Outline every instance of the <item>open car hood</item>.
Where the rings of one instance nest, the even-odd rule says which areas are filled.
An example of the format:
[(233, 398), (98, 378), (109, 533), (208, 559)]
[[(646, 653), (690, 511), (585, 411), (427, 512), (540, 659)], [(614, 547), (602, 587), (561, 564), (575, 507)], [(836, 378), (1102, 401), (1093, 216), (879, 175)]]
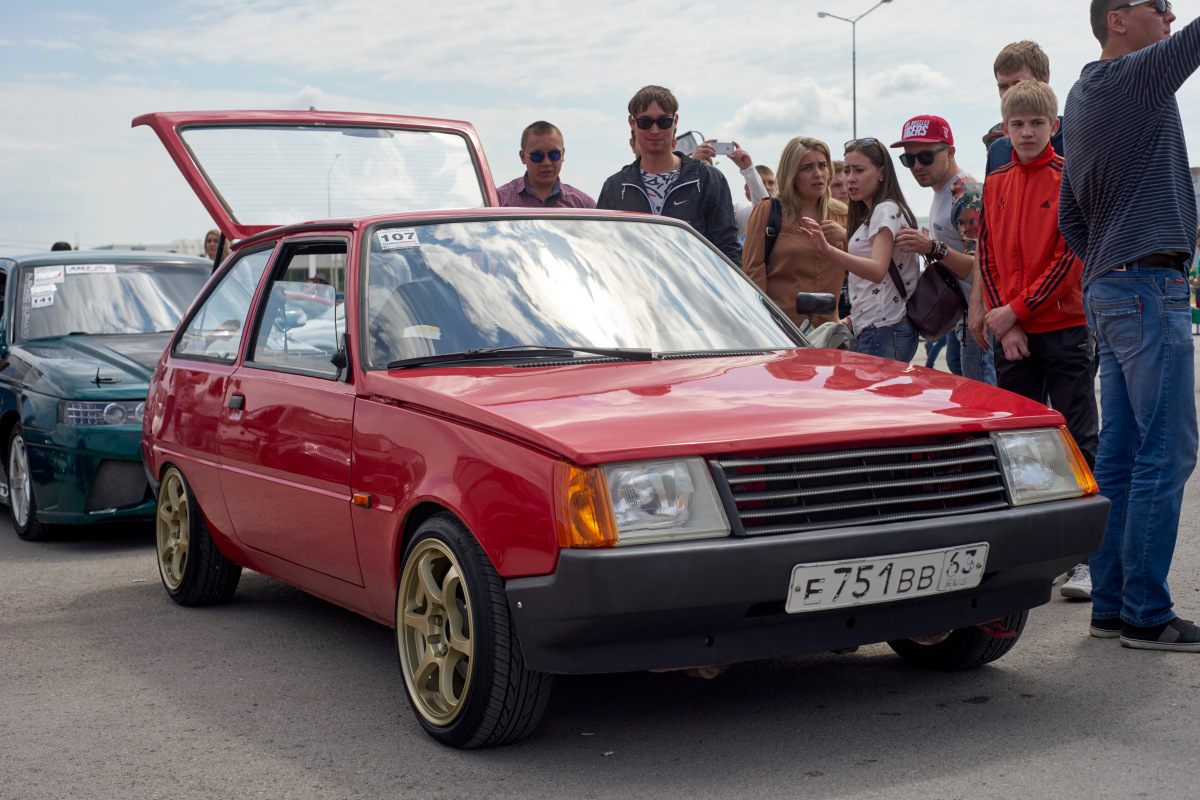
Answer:
[(693, 454), (745, 453), (972, 431), (1063, 425), (1062, 416), (1041, 404), (994, 387), (941, 372), (855, 353), (815, 348), (750, 356), (574, 366), (465, 368), (368, 373), (368, 391), (412, 404), (517, 438), (582, 465)]
[(236, 241), (271, 228), (317, 220), (354, 218), (383, 213), (497, 206), (496, 191), (475, 129), (467, 122), (371, 114), (311, 111), (208, 111), (156, 113), (136, 117), (131, 124), (154, 129), (194, 192), (226, 237)]

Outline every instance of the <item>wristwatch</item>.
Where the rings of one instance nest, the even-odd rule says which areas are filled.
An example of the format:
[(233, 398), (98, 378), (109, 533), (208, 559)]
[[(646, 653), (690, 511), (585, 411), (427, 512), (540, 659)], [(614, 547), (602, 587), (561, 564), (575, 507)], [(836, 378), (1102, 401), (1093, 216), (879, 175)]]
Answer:
[(946, 243), (931, 239), (931, 247), (930, 251), (927, 255), (928, 260), (932, 263), (941, 261), (949, 252), (949, 247)]

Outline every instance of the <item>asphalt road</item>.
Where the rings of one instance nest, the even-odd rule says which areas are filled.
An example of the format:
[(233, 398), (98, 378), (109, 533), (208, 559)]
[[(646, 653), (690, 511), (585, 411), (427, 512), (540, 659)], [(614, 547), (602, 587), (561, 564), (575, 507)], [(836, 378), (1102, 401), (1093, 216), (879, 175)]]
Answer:
[[(1200, 798), (1200, 655), (1134, 651), (1087, 635), (1090, 604), (1059, 598), (1035, 610), (1017, 648), (996, 663), (970, 673), (940, 674), (909, 667), (882, 644), (847, 655), (822, 654), (734, 666), (713, 681), (677, 673), (560, 677), (539, 731), (522, 744), (481, 752), (454, 752), (425, 737), (406, 703), (390, 630), (258, 574), (245, 573), (233, 603), (210, 609), (184, 609), (169, 600), (159, 583), (150, 528), (89, 531), (64, 541), (30, 544), (13, 535), (5, 514), (0, 525), (0, 798), (613, 798), (1054, 798)], [(1186, 618), (1200, 618), (1200, 476), (1189, 484), (1171, 582), (1178, 610)]]

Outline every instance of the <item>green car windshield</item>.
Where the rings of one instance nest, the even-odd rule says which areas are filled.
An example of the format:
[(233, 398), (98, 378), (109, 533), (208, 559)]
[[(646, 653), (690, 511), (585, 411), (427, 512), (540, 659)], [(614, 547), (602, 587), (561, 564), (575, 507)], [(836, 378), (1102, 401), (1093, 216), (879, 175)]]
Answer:
[(173, 331), (209, 276), (209, 270), (202, 265), (189, 265), (146, 263), (103, 263), (98, 258), (97, 263), (30, 266), (22, 269), (19, 279), (19, 293), (14, 309), (14, 342), (73, 334), (141, 334)]
[(562, 218), (480, 220), (411, 226), (388, 222), (370, 230), (365, 316), (370, 368), (380, 369), (395, 361), (469, 350), (520, 345), (649, 349), (657, 353), (789, 349), (802, 345), (768, 309), (754, 286), (691, 230), (673, 225), (617, 219)]

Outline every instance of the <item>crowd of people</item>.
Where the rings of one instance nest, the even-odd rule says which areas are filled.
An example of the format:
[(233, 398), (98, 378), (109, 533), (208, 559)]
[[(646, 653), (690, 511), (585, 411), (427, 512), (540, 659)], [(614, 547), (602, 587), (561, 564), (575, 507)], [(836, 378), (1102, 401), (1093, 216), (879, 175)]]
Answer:
[[(983, 182), (958, 167), (952, 126), (940, 116), (920, 115), (906, 121), (896, 142), (868, 136), (846, 142), (839, 161), (825, 142), (799, 135), (787, 143), (774, 170), (757, 164), (735, 142), (730, 156), (745, 178), (747, 203), (734, 203), (724, 173), (712, 166), (718, 142), (701, 141), (688, 154), (676, 149), (679, 102), (666, 87), (646, 85), (627, 105), (634, 161), (607, 179), (596, 201), (560, 180), (565, 151), (561, 130), (547, 122), (535, 122), (522, 133), (520, 158), (527, 172), (499, 189), (501, 205), (614, 209), (668, 216), (686, 221), (747, 274), (796, 324), (847, 326), (855, 350), (905, 362), (914, 359), (921, 339), (906, 307), (924, 270), (936, 268), (959, 282), (965, 314), (955, 330), (929, 346), (929, 364), (943, 345), (952, 371), (1023, 395), (1057, 409), (1112, 509), (1102, 548), (1070, 573), (1062, 594), (1092, 600), (1091, 635), (1141, 649), (1200, 652), (1200, 626), (1176, 617), (1167, 584), (1186, 480), (1195, 466), (1198, 444), (1188, 277), (1200, 234), (1176, 92), (1200, 64), (1200, 20), (1171, 35), (1174, 17), (1169, 0), (1090, 0), (1090, 23), (1102, 55), (1083, 69), (1062, 110), (1049, 82), (1049, 58), (1035, 42), (1023, 41), (1004, 47), (993, 63), (1002, 121), (982, 137), (989, 154)], [(927, 231), (920, 229), (900, 187), (891, 148), (919, 185), (934, 190)], [(826, 292), (843, 296), (837, 315), (804, 315), (795, 310), (797, 292)], [(1098, 369), (1101, 388), (1098, 414), (1094, 386)]]

